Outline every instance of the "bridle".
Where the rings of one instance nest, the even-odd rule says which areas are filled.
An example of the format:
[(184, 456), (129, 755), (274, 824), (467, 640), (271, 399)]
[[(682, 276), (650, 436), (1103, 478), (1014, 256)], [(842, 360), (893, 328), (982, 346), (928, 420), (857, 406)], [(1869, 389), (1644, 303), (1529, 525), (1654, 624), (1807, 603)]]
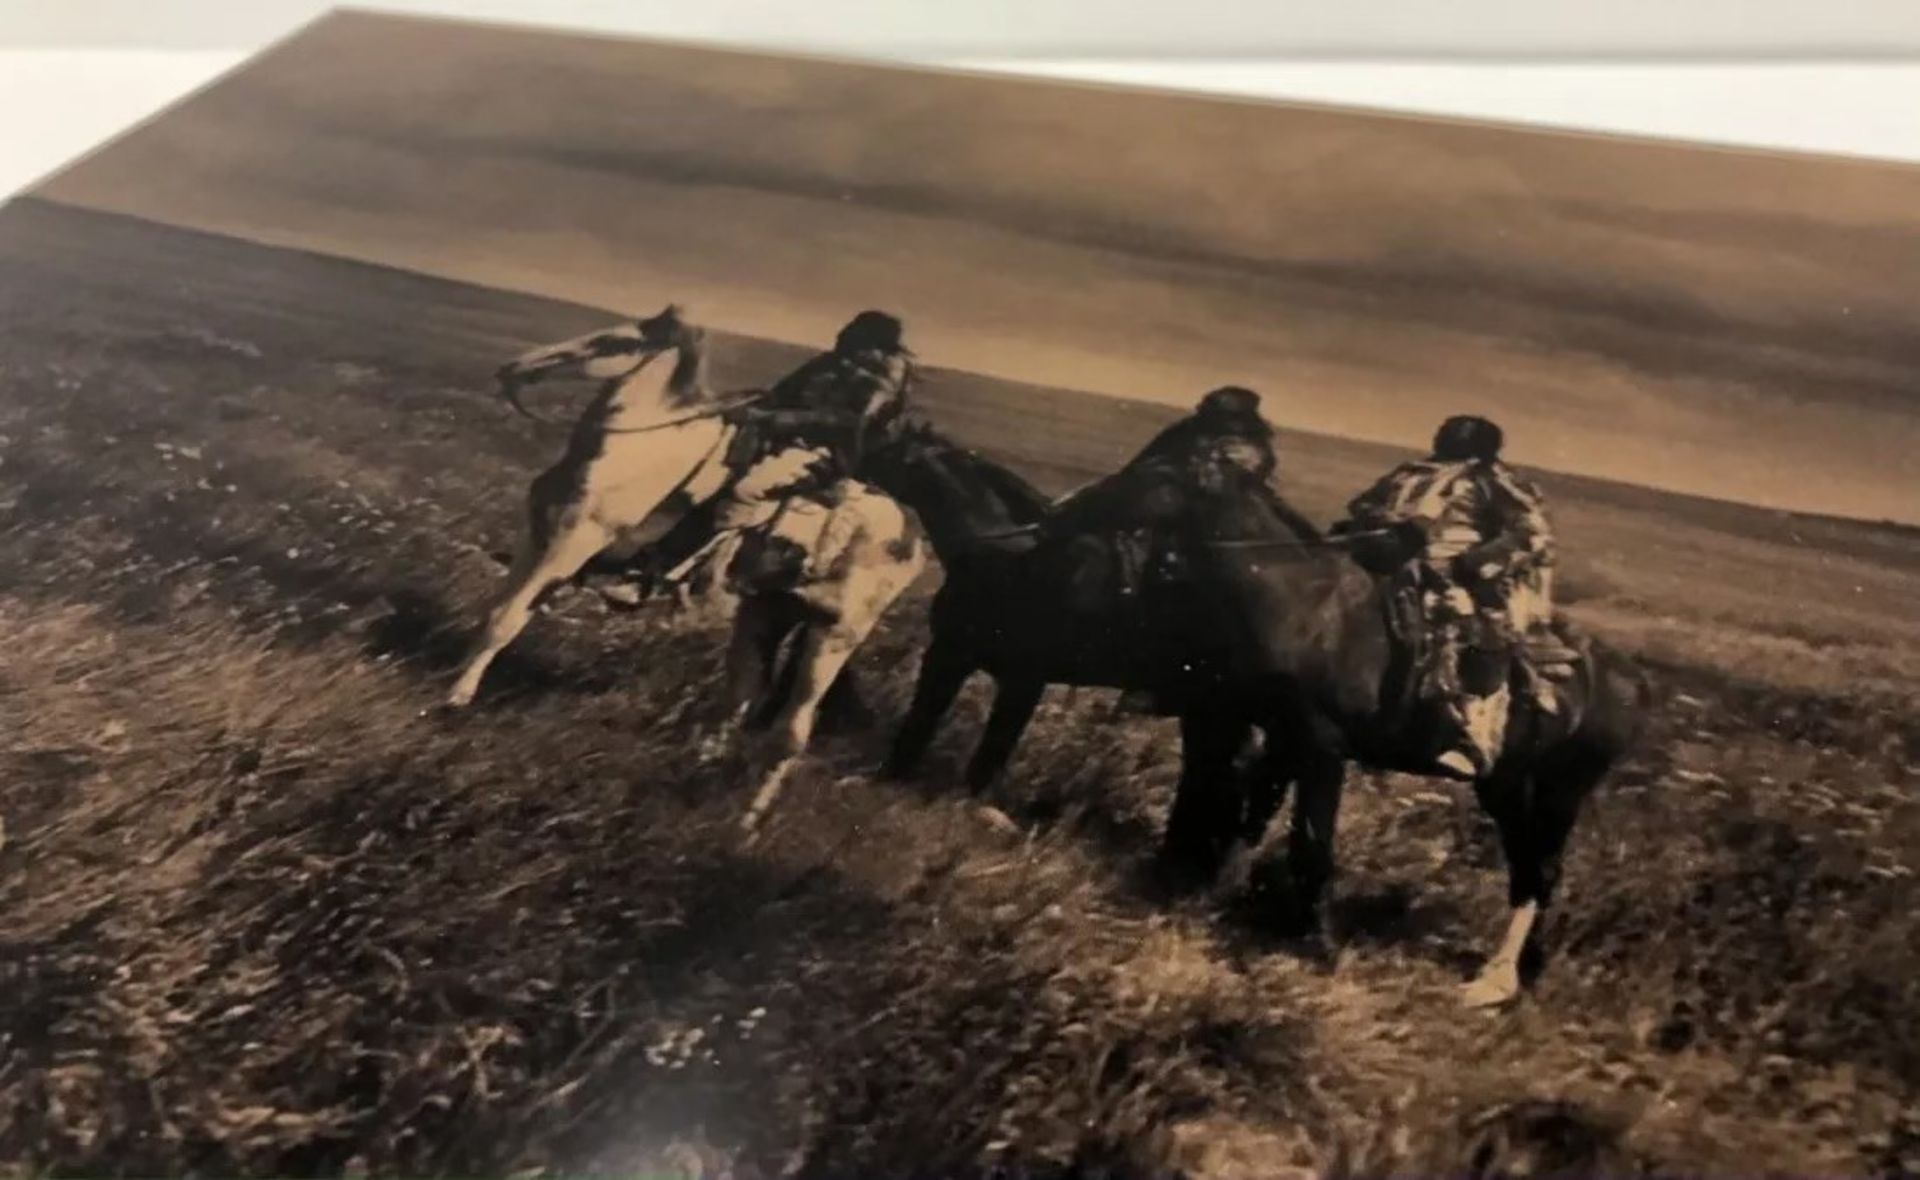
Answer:
[(1339, 548), (1360, 540), (1394, 535), (1396, 530), (1389, 528), (1377, 528), (1314, 538), (1260, 538), (1206, 539), (1201, 543), (1209, 547), (1257, 549), (1262, 548), (1289, 548), (1310, 550)]
[[(761, 401), (770, 396), (770, 390), (755, 390), (671, 419), (634, 427), (599, 427), (601, 435), (619, 435), (642, 434), (671, 429), (699, 421), (723, 416)], [(503, 380), (502, 392), (509, 405), (523, 417), (546, 425), (567, 426), (567, 422), (533, 412), (520, 400), (519, 391), (523, 383), (516, 380)], [(685, 346), (686, 341), (669, 341), (645, 353), (625, 375), (617, 380), (624, 381), (643, 370), (665, 354)]]
[(698, 421), (724, 416), (737, 410), (760, 402), (770, 395), (770, 391), (758, 390), (677, 418), (637, 427), (601, 427), (600, 433), (610, 435), (642, 434), (668, 429)]

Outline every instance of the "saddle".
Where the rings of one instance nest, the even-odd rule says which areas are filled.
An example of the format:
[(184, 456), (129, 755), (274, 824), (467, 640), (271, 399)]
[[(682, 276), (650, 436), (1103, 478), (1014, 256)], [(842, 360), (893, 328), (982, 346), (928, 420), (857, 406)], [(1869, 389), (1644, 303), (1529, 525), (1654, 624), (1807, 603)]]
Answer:
[(1159, 542), (1150, 529), (1134, 529), (1081, 534), (1068, 540), (1061, 557), (1068, 563), (1067, 582), (1075, 605), (1090, 614), (1113, 610), (1134, 611), (1145, 609), (1151, 591), (1179, 582), (1186, 574), (1185, 566), (1176, 550)]
[[(1418, 567), (1411, 565), (1385, 578), (1383, 602), (1387, 625), (1395, 643), (1399, 675), (1390, 679), (1403, 715), (1445, 702), (1456, 687), (1443, 659), (1444, 647), (1435, 638), (1436, 619), (1429, 615), (1428, 600)], [(1565, 617), (1556, 617), (1545, 625), (1533, 628), (1510, 649), (1513, 663), (1512, 681), (1516, 699), (1529, 700), (1544, 713), (1557, 714), (1564, 710), (1557, 686), (1574, 680), (1588, 654), (1586, 640)], [(1469, 646), (1479, 637), (1469, 634)]]

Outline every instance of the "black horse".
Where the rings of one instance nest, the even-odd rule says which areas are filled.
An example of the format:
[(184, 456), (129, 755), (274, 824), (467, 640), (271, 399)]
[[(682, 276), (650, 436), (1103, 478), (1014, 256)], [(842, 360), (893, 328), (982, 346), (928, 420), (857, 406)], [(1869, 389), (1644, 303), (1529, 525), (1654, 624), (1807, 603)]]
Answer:
[(1096, 540), (1094, 552), (1062, 545), (1043, 528), (1052, 503), (1019, 475), (952, 442), (930, 427), (917, 425), (869, 459), (869, 477), (891, 496), (915, 510), (945, 571), (930, 610), (931, 635), (912, 701), (884, 768), (887, 777), (904, 778), (913, 773), (966, 680), (981, 670), (992, 676), (997, 689), (986, 726), (965, 773), (968, 786), (979, 792), (993, 782), (1006, 765), (1049, 683), (1134, 689), (1160, 683), (1173, 659), (1171, 628), (1116, 590), (1117, 582), (1093, 568), (1114, 555)]
[[(1287, 853), (1298, 925), (1311, 928), (1334, 865), (1333, 843), (1346, 763), (1425, 774), (1438, 710), (1417, 692), (1405, 629), (1396, 625), (1393, 580), (1374, 571), (1403, 565), (1408, 554), (1371, 553), (1365, 566), (1348, 550), (1363, 539), (1328, 539), (1242, 470), (1223, 464), (1206, 479), (1140, 486), (1160, 520), (1174, 519), (1170, 573), (1143, 580), (1114, 577), (1121, 541), (1141, 516), (1123, 498), (1077, 536), (1049, 535), (1046, 500), (1016, 475), (925, 430), (892, 447), (875, 477), (919, 514), (947, 573), (931, 613), (932, 635), (913, 700), (885, 769), (895, 777), (911, 773), (966, 678), (983, 669), (998, 682), (994, 707), (966, 775), (975, 790), (991, 782), (1011, 755), (1047, 683), (1144, 689), (1181, 722), (1184, 765), (1162, 847), (1163, 864), (1198, 880), (1215, 875), (1238, 842), (1259, 842), (1290, 787), (1296, 792)], [(1502, 757), (1475, 793), (1502, 833), (1513, 912), (1503, 944), (1466, 992), (1471, 1003), (1495, 1005), (1518, 995), (1520, 959), (1557, 884), (1561, 855), (1584, 799), (1629, 748), (1649, 698), (1647, 682), (1625, 658), (1599, 644), (1583, 644), (1573, 679), (1557, 688), (1558, 711), (1542, 712), (1520, 691)], [(1265, 736), (1265, 754), (1251, 775), (1236, 773), (1235, 762), (1256, 729)], [(1394, 538), (1364, 540), (1391, 550)]]
[[(1271, 492), (1234, 467), (1223, 467), (1191, 487), (1181, 527), (1192, 580), (1220, 634), (1216, 652), (1226, 654), (1215, 696), (1190, 699), (1183, 710), (1186, 767), (1166, 835), (1168, 854), (1203, 870), (1213, 868), (1236, 836), (1258, 839), (1292, 787), (1295, 797), (1287, 857), (1302, 918), (1311, 924), (1334, 865), (1333, 842), (1347, 763), (1413, 774), (1429, 774), (1440, 705), (1421, 694), (1416, 661), (1409, 650), (1419, 626), (1397, 602), (1392, 572), (1403, 568), (1416, 549), (1405, 536), (1335, 539), (1301, 535)], [(1509, 873), (1510, 920), (1501, 946), (1465, 992), (1469, 1004), (1496, 1005), (1518, 996), (1521, 957), (1529, 949), (1538, 916), (1556, 891), (1564, 848), (1586, 798), (1632, 746), (1651, 698), (1649, 681), (1623, 654), (1578, 636), (1562, 623), (1561, 638), (1578, 653), (1569, 678), (1555, 687), (1553, 708), (1544, 708), (1512, 664), (1512, 712), (1501, 756), (1474, 788), (1479, 804), (1497, 824)], [(1231, 758), (1251, 725), (1265, 732), (1268, 760), (1250, 792), (1229, 773)], [(1349, 549), (1370, 546), (1364, 563)]]

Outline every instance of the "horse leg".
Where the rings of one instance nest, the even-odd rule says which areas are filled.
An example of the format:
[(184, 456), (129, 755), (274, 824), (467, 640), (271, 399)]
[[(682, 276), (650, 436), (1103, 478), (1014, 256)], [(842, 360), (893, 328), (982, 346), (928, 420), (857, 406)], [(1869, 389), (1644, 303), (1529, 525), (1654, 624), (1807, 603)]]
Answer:
[(662, 580), (673, 589), (675, 603), (689, 627), (700, 628), (725, 624), (741, 609), (742, 599), (727, 583), (725, 572), (742, 544), (742, 534), (736, 530), (716, 537), (695, 557), (662, 571)]
[(1245, 721), (1221, 709), (1201, 708), (1181, 715), (1182, 770), (1162, 841), (1160, 856), (1163, 873), (1176, 885), (1192, 885), (1214, 879), (1241, 830), (1242, 801), (1232, 762), (1251, 729)]
[(976, 667), (961, 645), (936, 633), (922, 661), (912, 701), (881, 772), (884, 777), (895, 781), (907, 779), (915, 771), (966, 680)]
[(859, 629), (841, 624), (808, 627), (801, 637), (799, 650), (794, 653), (794, 681), (773, 735), (772, 762), (741, 821), (745, 847), (751, 847), (758, 837), (760, 827), (810, 742), (821, 700), (871, 626), (870, 619)]
[(1558, 884), (1564, 849), (1586, 797), (1608, 768), (1603, 763), (1581, 761), (1558, 766), (1546, 764), (1530, 773), (1499, 773), (1475, 785), (1481, 806), (1498, 823), (1509, 876), (1509, 921), (1500, 945), (1475, 978), (1463, 987), (1462, 998), (1471, 1007), (1496, 1007), (1518, 998), (1522, 987), (1521, 971), (1525, 955), (1533, 943), (1538, 919), (1552, 900)]
[(531, 534), (508, 577), (506, 586), (480, 632), (446, 701), (451, 708), (462, 708), (472, 702), (490, 662), (527, 626), (533, 605), (550, 586), (569, 578), (610, 541), (612, 534), (604, 525), (582, 512), (563, 519), (550, 537), (541, 545), (537, 533)]
[(1043, 681), (1019, 679), (998, 682), (995, 697), (985, 728), (967, 768), (965, 780), (970, 791), (977, 795), (985, 791), (1004, 770), (1043, 696), (1045, 686)]
[(1337, 820), (1344, 787), (1345, 761), (1331, 752), (1317, 749), (1298, 753), (1292, 761), (1295, 802), (1289, 833), (1287, 861), (1292, 888), (1292, 912), (1286, 924), (1290, 932), (1305, 937), (1319, 932), (1326, 887), (1334, 875)]
[(1245, 771), (1245, 807), (1242, 825), (1242, 838), (1251, 847), (1257, 847), (1264, 839), (1273, 818), (1284, 805), (1294, 772), (1288, 763), (1278, 735), (1265, 735), (1265, 743), (1260, 755)]
[(781, 642), (796, 621), (771, 596), (753, 595), (742, 598), (732, 621), (723, 667), (725, 716), (718, 731), (700, 742), (699, 758), (708, 764), (723, 759), (741, 733), (751, 727), (756, 715), (768, 710), (776, 669), (774, 661)]
[(764, 601), (764, 622), (754, 628), (753, 642), (757, 643), (755, 668), (759, 679), (749, 690), (742, 675), (742, 689), (751, 695), (742, 696), (741, 720), (745, 730), (758, 732), (768, 729), (790, 699), (799, 669), (798, 639), (790, 649), (788, 640), (805, 625), (805, 618), (799, 607), (782, 596), (774, 595)]
[(872, 728), (876, 714), (853, 668), (849, 667), (842, 672), (829, 689), (821, 704), (820, 723), (827, 733), (843, 733)]
[(1238, 772), (1238, 797), (1242, 806), (1234, 837), (1227, 845), (1218, 879), (1225, 889), (1236, 892), (1252, 884), (1260, 853), (1273, 819), (1283, 805), (1292, 783), (1293, 770), (1270, 739), (1264, 749)]

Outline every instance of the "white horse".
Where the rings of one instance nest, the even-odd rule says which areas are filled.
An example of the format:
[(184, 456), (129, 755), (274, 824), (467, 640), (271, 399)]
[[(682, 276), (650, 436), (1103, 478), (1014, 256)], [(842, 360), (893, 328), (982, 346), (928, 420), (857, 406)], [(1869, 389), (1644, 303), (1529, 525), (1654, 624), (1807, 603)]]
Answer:
[[(748, 730), (767, 731), (765, 767), (742, 825), (749, 844), (810, 742), (821, 703), (853, 654), (892, 604), (927, 567), (929, 551), (916, 517), (892, 498), (858, 481), (842, 478), (818, 495), (780, 494), (782, 481), (808, 482), (805, 451), (791, 454), (792, 471), (770, 463), (758, 475), (770, 488), (731, 487), (725, 454), (735, 431), (719, 415), (737, 401), (716, 399), (705, 387), (705, 335), (671, 306), (654, 317), (527, 353), (499, 369), (502, 391), (516, 409), (533, 418), (517, 398), (520, 387), (560, 375), (601, 379), (604, 386), (576, 424), (564, 457), (533, 481), (527, 494), (528, 534), (503, 590), (447, 700), (455, 708), (471, 703), (489, 663), (520, 633), (541, 593), (576, 574), (595, 555), (674, 498), (696, 507), (729, 489), (736, 500), (726, 529), (672, 576), (685, 605), (733, 626), (727, 661), (730, 713), (722, 742), (730, 744)], [(676, 358), (670, 371), (652, 362), (670, 351)]]
[[(713, 495), (726, 482), (725, 451), (733, 430), (720, 419), (721, 406), (706, 388), (704, 332), (685, 322), (677, 305), (652, 317), (529, 352), (501, 367), (497, 374), (503, 393), (520, 413), (533, 417), (518, 400), (521, 386), (560, 376), (600, 379), (603, 387), (575, 425), (565, 455), (531, 482), (527, 502), (527, 533), (507, 579), (446, 701), (454, 709), (471, 704), (490, 663), (524, 628), (539, 597), (552, 586), (570, 578), (618, 537), (641, 524), (677, 492), (698, 504)], [(654, 363), (667, 352), (675, 355), (672, 367)]]
[(748, 847), (757, 840), (761, 825), (808, 747), (821, 704), (852, 655), (892, 605), (928, 566), (929, 546), (916, 515), (884, 492), (853, 479), (840, 479), (818, 496), (793, 495), (777, 502), (769, 519), (739, 534), (740, 542), (726, 554), (719, 579), (733, 595), (734, 623), (727, 661), (731, 713), (724, 731), (709, 749), (730, 747), (746, 730), (766, 730), (763, 748), (749, 753), (759, 784), (740, 824)]

